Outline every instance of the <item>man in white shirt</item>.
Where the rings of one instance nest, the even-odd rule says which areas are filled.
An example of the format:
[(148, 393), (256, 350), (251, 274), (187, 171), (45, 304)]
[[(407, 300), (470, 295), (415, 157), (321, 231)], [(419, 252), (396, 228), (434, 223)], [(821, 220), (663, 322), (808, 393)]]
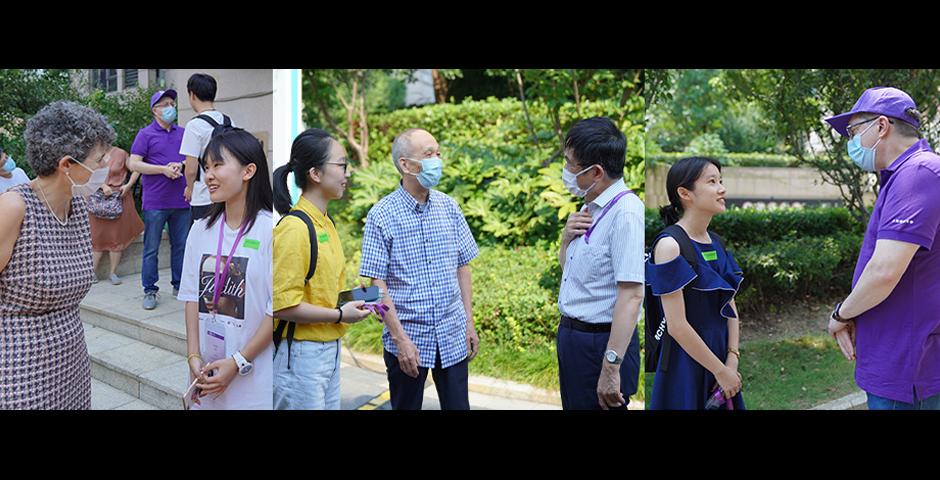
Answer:
[(627, 187), (623, 178), (626, 154), (626, 137), (607, 117), (594, 117), (578, 121), (567, 133), (564, 152), (566, 161), (562, 176), (568, 190), (585, 201), (585, 207), (570, 216), (565, 228), (559, 255), (563, 272), (558, 301), (561, 318), (557, 336), (560, 389), (563, 409), (626, 409), (630, 398), (638, 389), (639, 361), (639, 339), (636, 329), (644, 294), (644, 222), (642, 201)]
[(197, 115), (186, 124), (179, 154), (186, 156), (184, 170), (187, 186), (184, 192), (185, 199), (190, 203), (193, 222), (206, 216), (212, 203), (210, 199), (208, 190), (203, 180), (203, 175), (199, 162), (212, 136), (213, 131), (217, 125), (229, 125), (234, 126), (227, 116), (215, 110), (214, 105), (217, 89), (217, 82), (212, 76), (202, 73), (196, 73), (189, 78), (187, 84), (190, 103)]
[(0, 194), (4, 193), (8, 189), (16, 185), (30, 182), (29, 178), (22, 169), (17, 167), (13, 159), (0, 147)]

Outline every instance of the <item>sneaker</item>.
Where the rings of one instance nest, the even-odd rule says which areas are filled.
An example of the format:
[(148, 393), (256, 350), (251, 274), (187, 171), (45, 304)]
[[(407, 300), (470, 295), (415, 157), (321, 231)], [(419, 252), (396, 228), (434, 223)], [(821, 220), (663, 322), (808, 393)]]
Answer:
[(123, 282), (122, 281), (117, 275), (112, 273), (110, 276), (110, 280), (113, 286), (114, 285), (119, 285)]
[(146, 310), (152, 310), (156, 308), (157, 304), (157, 291), (152, 291), (150, 292), (145, 292), (143, 303), (143, 308)]
[(93, 281), (92, 284), (96, 284), (99, 283), (99, 280), (96, 275), (93, 277)]

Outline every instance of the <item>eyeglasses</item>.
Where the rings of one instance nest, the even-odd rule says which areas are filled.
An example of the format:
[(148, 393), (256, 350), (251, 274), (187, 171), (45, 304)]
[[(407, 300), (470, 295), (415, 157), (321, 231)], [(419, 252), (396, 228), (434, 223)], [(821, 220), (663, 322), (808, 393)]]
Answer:
[(345, 174), (347, 170), (348, 162), (343, 163), (333, 162), (325, 162), (326, 164), (341, 165), (343, 168), (343, 170), (344, 174)]
[(173, 107), (177, 106), (176, 105), (175, 101), (170, 103), (162, 103), (155, 104), (153, 108), (158, 108)]
[(881, 117), (877, 117), (861, 121), (854, 124), (851, 124), (846, 127), (846, 131), (849, 137), (853, 137), (855, 134), (854, 132), (857, 127), (870, 122), (876, 120)]

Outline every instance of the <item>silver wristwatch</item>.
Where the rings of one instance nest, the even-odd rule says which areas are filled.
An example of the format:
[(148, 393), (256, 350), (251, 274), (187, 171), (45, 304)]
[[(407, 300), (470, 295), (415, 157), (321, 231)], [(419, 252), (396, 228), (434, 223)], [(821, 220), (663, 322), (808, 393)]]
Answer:
[(605, 351), (605, 359), (607, 363), (615, 365), (620, 365), (624, 359), (618, 355), (616, 351), (612, 350)]

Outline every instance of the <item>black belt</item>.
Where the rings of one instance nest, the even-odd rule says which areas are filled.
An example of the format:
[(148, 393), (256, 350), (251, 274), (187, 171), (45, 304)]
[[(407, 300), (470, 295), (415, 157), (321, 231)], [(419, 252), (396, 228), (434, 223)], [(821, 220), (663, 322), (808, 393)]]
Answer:
[(575, 330), (594, 333), (602, 333), (604, 332), (609, 333), (611, 330), (611, 323), (591, 323), (580, 321), (580, 320), (562, 315), (560, 321), (560, 325), (566, 327), (571, 328)]

